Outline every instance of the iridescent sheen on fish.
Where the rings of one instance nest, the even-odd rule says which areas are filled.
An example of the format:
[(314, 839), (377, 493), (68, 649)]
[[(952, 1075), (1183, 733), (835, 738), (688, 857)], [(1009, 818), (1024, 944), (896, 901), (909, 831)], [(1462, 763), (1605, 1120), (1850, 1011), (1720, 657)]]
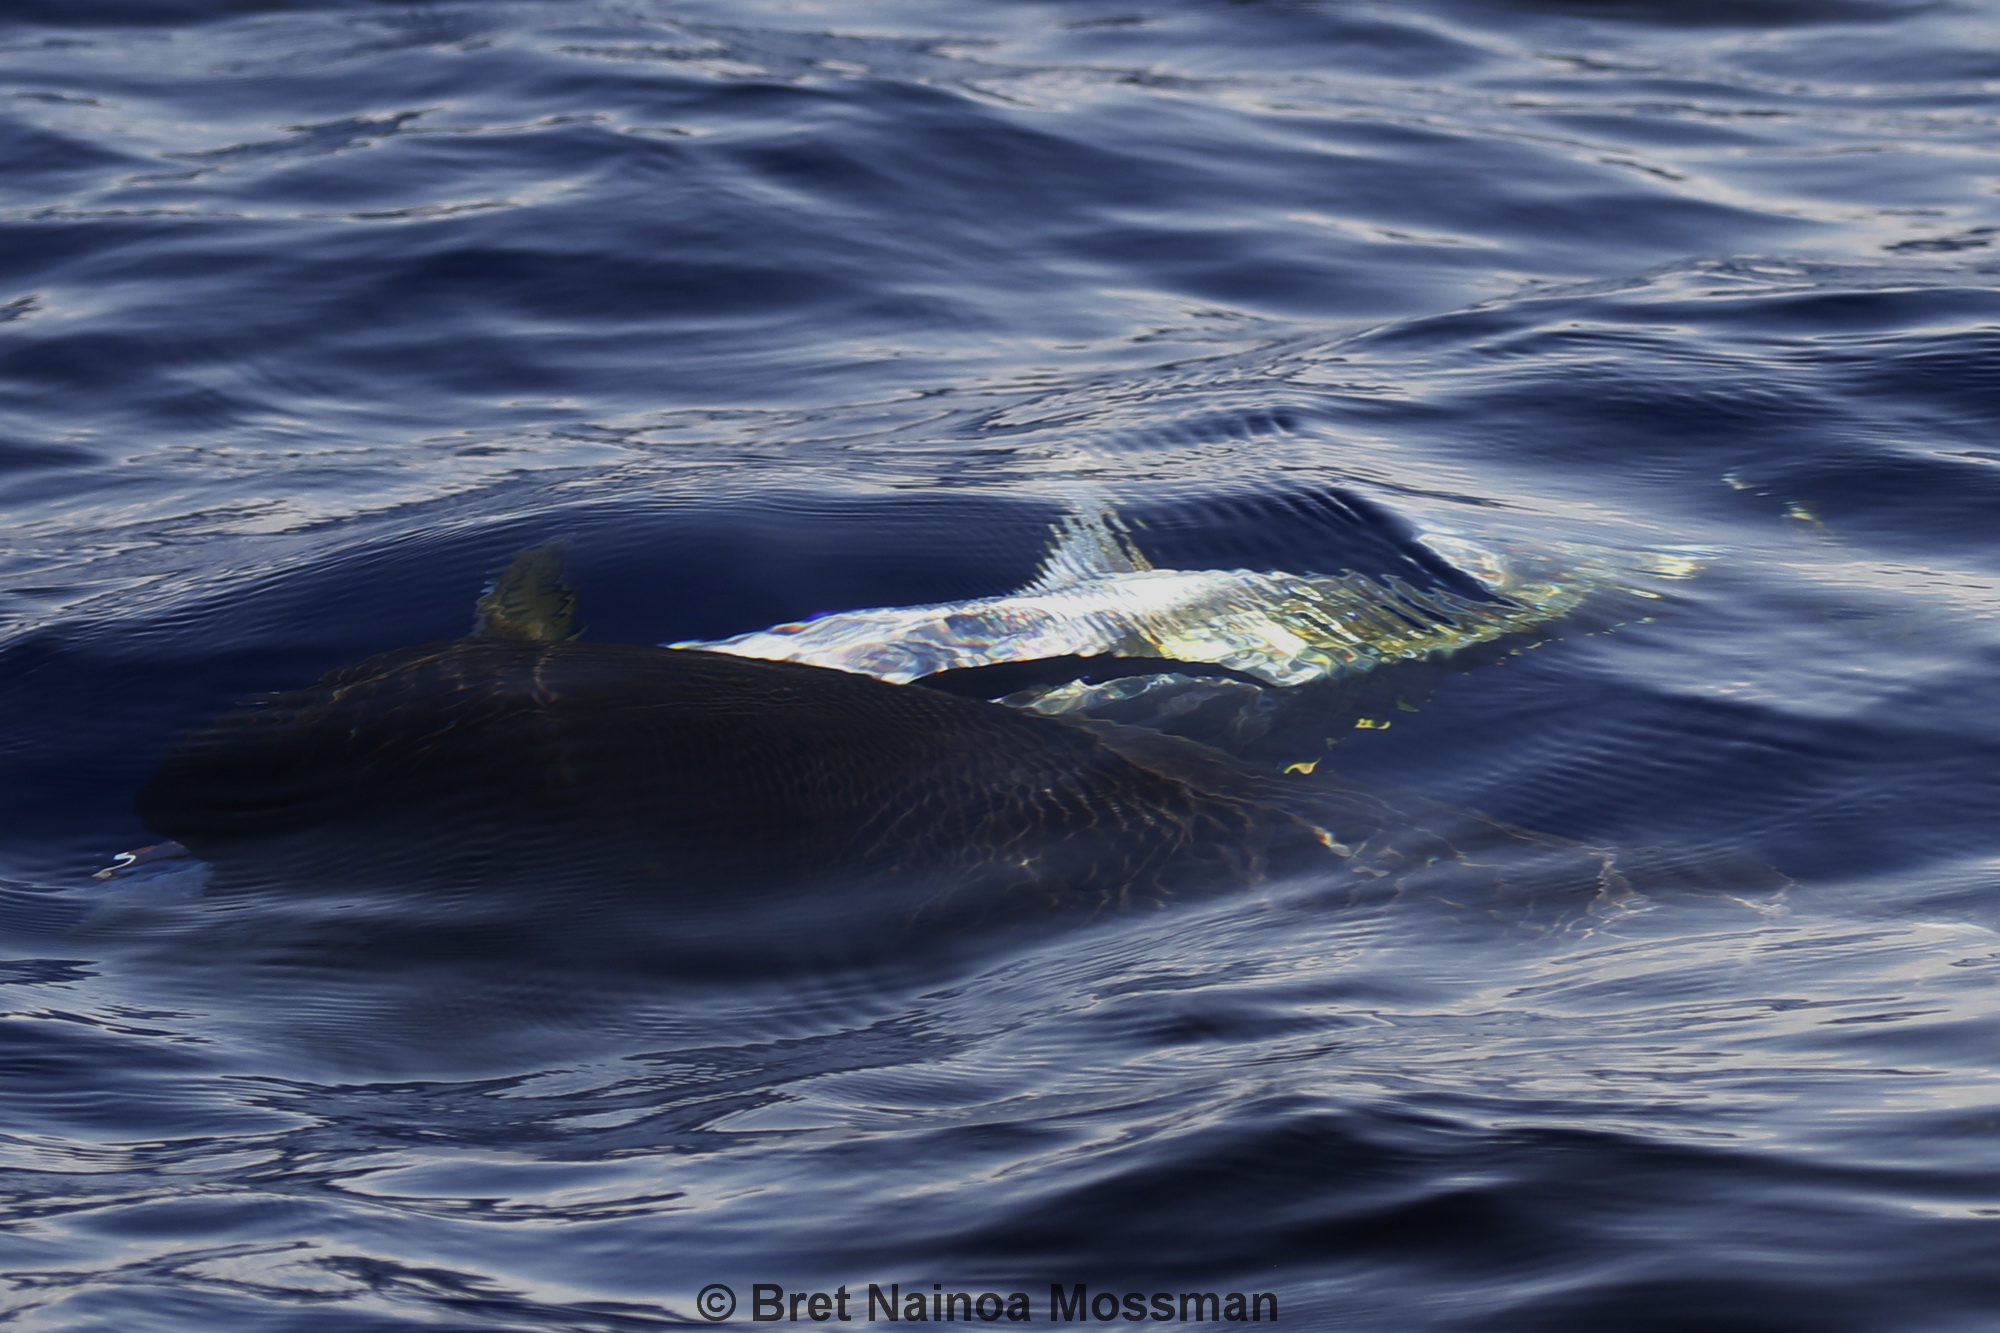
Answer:
[(1074, 655), (1164, 659), (1230, 668), (1275, 686), (1290, 686), (1367, 671), (1386, 662), (1444, 654), (1558, 619), (1608, 587), (1630, 588), (1630, 576), (1683, 577), (1695, 568), (1689, 556), (1566, 545), (1539, 547), (1504, 540), (1480, 544), (1443, 532), (1426, 533), (1425, 544), (1484, 586), (1489, 600), (1354, 572), (1324, 577), (1244, 570), (1183, 570), (1154, 568), (1114, 512), (1099, 510), (1071, 513), (1054, 530), (1054, 543), (1036, 578), (1013, 595), (945, 604), (854, 610), (714, 641), (681, 642), (670, 646), (822, 666), (904, 683), (947, 670)]

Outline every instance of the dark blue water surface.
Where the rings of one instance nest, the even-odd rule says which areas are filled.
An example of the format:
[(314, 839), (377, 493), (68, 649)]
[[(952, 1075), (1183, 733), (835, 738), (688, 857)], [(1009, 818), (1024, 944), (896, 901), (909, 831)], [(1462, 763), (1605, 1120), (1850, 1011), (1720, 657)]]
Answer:
[[(1048, 1290), (1273, 1292), (1285, 1326), (1351, 1330), (1973, 1330), (2000, 1326), (2000, 23), (1985, 0), (489, 0), (412, 4), (255, 0), (7, 0), (0, 44), (0, 506), (4, 506), (0, 1101), (6, 1325), (25, 1330), (638, 1330), (694, 1321), (704, 1284), (784, 1286), (1029, 1291), (1043, 1323)], [(669, 975), (259, 945), (280, 907), (104, 890), (89, 872), (145, 840), (131, 797), (175, 736), (235, 701), (396, 646), (463, 634), (483, 580), (514, 549), (564, 533), (591, 638), (651, 642), (729, 635), (816, 612), (994, 594), (1023, 582), (1079, 486), (1140, 516), (1160, 563), (1287, 570), (1311, 562), (1313, 495), (1550, 544), (1693, 548), (1703, 565), (1646, 618), (1451, 676), (1419, 711), (1338, 739), (1342, 774), (1593, 844), (1728, 846), (1793, 878), (1781, 896), (1691, 892), (1547, 934), (1388, 910), (1343, 914), (1284, 887), (1066, 932), (967, 963), (690, 987)]]

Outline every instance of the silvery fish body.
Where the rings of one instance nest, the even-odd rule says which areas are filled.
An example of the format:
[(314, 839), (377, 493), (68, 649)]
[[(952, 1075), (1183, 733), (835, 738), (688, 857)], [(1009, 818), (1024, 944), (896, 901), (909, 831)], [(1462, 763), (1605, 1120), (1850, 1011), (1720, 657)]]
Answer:
[(1011, 595), (946, 604), (853, 610), (719, 640), (671, 646), (830, 667), (902, 684), (948, 670), (1068, 656), (1148, 658), (1225, 667), (1274, 686), (1292, 686), (1364, 672), (1384, 663), (1443, 654), (1557, 620), (1608, 587), (1631, 588), (1632, 576), (1683, 577), (1695, 567), (1687, 555), (1489, 541), (1477, 544), (1445, 533), (1426, 533), (1424, 543), (1478, 583), (1484, 598), (1354, 572), (1325, 577), (1245, 570), (1155, 569), (1113, 514), (1101, 511), (1072, 514), (1057, 527), (1055, 544), (1036, 579)]

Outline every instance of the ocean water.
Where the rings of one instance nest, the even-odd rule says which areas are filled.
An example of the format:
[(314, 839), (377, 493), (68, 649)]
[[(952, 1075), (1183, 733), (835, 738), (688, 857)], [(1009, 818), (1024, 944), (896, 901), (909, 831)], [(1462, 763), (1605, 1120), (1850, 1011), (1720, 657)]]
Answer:
[[(849, 1324), (806, 1306), (785, 1328), (866, 1324), (866, 1291), (1024, 1293), (1044, 1325), (1051, 1284), (1122, 1297), (1104, 1327), (1181, 1325), (1180, 1293), (1269, 1294), (1284, 1326), (1341, 1330), (1976, 1330), (2000, 1316), (2000, 12), (1982, 0), (444, 0), (11, 0), (0, 17), (0, 794), (0, 1288), (7, 1327), (25, 1330), (636, 1330), (705, 1322), (725, 1284), (750, 1328), (755, 1284), (852, 1296)], [(1534, 930), (1502, 914), (1342, 908), (1289, 883), (904, 967), (707, 983), (579, 959), (521, 968), (390, 939), (367, 951), (283, 936), (285, 907), (89, 876), (147, 834), (131, 799), (176, 736), (250, 694), (296, 686), (376, 651), (464, 634), (487, 576), (521, 546), (564, 536), (590, 639), (650, 643), (719, 638), (826, 612), (1000, 595), (1028, 580), (1077, 497), (1115, 505), (1161, 565), (1338, 573), (1325, 502), (1547, 547), (1683, 551), (1699, 569), (1632, 614), (1444, 673), (1428, 696), (1328, 739), (1328, 771), (1592, 846), (1721, 848), (1787, 877), (1777, 892), (1698, 883)]]

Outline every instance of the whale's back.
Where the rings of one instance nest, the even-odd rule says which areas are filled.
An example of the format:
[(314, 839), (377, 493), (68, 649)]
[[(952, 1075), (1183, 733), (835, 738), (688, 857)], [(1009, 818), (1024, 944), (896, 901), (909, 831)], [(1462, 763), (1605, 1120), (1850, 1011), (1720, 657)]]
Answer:
[(1088, 729), (947, 694), (811, 666), (636, 645), (471, 639), (388, 652), (229, 714), (178, 744), (138, 798), (141, 819), (223, 870), (252, 866), (264, 881), (483, 886), (583, 878), (645, 885), (665, 895), (751, 894), (794, 883), (923, 877), (998, 899), (1109, 903), (1169, 895), (1198, 880), (1244, 882), (1277, 857), (1324, 855), (1311, 828), (1195, 763), (1124, 755)]

